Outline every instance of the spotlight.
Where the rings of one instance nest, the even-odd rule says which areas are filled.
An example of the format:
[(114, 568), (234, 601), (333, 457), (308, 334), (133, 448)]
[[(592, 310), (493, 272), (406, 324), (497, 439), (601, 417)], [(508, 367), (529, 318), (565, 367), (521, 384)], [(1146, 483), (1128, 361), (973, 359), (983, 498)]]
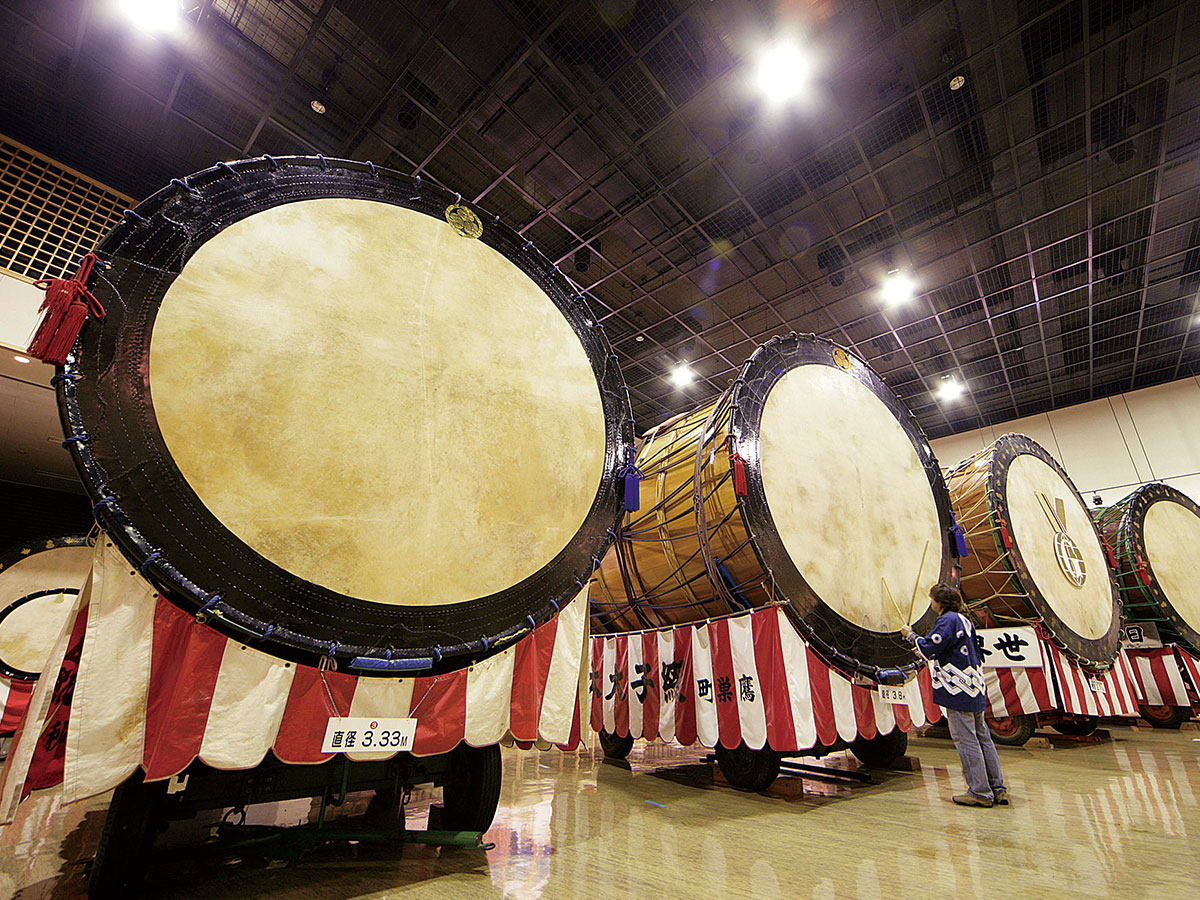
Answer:
[(953, 375), (947, 375), (942, 377), (940, 384), (936, 391), (936, 394), (939, 400), (944, 403), (950, 403), (962, 396), (966, 389), (964, 385), (956, 380)]
[(881, 294), (885, 303), (890, 306), (896, 306), (907, 302), (913, 298), (915, 291), (915, 286), (912, 280), (898, 270), (891, 270), (881, 286)]
[(18, 355), (14, 355), (13, 359), (18, 363), (23, 364), (27, 364), (31, 363), (31, 359), (29, 357)]
[(310, 103), (311, 108), (316, 114), (321, 115), (325, 114), (326, 111), (326, 107), (322, 101), (318, 99), (313, 99)]
[(635, 341), (638, 342), (643, 342), (645, 339), (644, 335), (639, 334), (635, 337)]
[(117, 5), (136, 27), (150, 34), (164, 34), (174, 31), (179, 25), (182, 19), (182, 10), (179, 0), (117, 0)]
[(1094, 494), (1092, 499), (1094, 506), (1099, 507), (1103, 505), (1102, 497), (1098, 494)]
[(783, 104), (797, 96), (807, 87), (812, 66), (810, 56), (791, 40), (778, 40), (763, 51), (759, 61), (756, 80), (759, 88), (774, 103)]
[(684, 387), (692, 383), (696, 377), (695, 373), (684, 361), (673, 368), (670, 376), (672, 383), (677, 387)]
[(574, 266), (576, 271), (580, 273), (587, 273), (590, 269), (592, 258), (592, 252), (590, 247), (585, 245), (578, 248), (574, 256)]
[(949, 81), (949, 87), (951, 91), (959, 91), (965, 84), (965, 77), (961, 75), (956, 75)]

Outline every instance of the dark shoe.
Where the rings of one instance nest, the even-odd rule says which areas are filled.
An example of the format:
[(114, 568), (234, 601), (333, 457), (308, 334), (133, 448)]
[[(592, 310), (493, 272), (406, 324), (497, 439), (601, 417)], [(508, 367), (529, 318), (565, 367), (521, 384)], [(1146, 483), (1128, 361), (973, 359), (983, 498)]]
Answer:
[(969, 794), (957, 795), (952, 797), (953, 802), (958, 805), (987, 808), (993, 807), (993, 801), (987, 799), (979, 798)]
[(1002, 788), (994, 790), (994, 804), (997, 805), (1006, 806), (1010, 804), (1007, 788)]

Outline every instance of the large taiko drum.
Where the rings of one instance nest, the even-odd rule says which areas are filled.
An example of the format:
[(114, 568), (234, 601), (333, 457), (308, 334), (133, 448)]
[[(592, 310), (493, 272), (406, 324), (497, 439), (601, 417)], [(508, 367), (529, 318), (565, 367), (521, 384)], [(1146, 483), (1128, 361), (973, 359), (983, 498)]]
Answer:
[(92, 560), (92, 549), (86, 536), (61, 536), (27, 543), (0, 553), (0, 675), (22, 681), (35, 681), (39, 676), (89, 574)]
[(1007, 434), (951, 469), (946, 478), (958, 523), (964, 528), (970, 554), (962, 561), (961, 590), (969, 606), (983, 626), (1039, 623), (1055, 643), (1082, 665), (1099, 670), (1111, 666), (1120, 647), (1120, 601), (1111, 579), (1101, 539), (1083, 501), (1064, 469), (1043, 447), (1024, 435)]
[(1188, 496), (1165, 484), (1156, 482), (1144, 485), (1110, 507), (1096, 514), (1097, 523), (1113, 553), (1117, 584), (1122, 598), (1126, 622), (1155, 623), (1163, 641), (1182, 644), (1193, 652), (1200, 652), (1200, 506)]
[(647, 434), (638, 457), (641, 508), (625, 517), (618, 542), (602, 562), (592, 593), (595, 626), (608, 632), (667, 627), (777, 602), (825, 659), (844, 670), (876, 676), (880, 668), (913, 666), (915, 657), (898, 632), (904, 616), (921, 628), (932, 624), (927, 590), (952, 572), (951, 515), (943, 479), (924, 434), (900, 400), (868, 365), (841, 347), (812, 335), (792, 335), (772, 339), (756, 350), (729, 389), (716, 402), (669, 421)]
[(288, 659), (331, 658), (367, 674), (448, 670), (492, 654), (548, 619), (578, 592), (606, 547), (621, 510), (620, 475), (633, 437), (628, 398), (612, 349), (576, 288), (522, 236), (451, 192), (371, 164), (319, 158), (265, 158), (225, 164), (173, 182), (127, 215), (96, 250), (108, 267), (90, 282), (108, 317), (90, 321), (57, 382), (67, 438), (100, 520), (131, 562), (170, 599), (231, 635)]

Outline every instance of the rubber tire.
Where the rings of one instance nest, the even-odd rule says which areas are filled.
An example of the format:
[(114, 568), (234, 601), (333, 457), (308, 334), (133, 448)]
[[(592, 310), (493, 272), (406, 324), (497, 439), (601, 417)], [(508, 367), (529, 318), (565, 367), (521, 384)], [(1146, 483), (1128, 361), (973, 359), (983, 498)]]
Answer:
[(717, 761), (723, 775), (730, 785), (739, 790), (750, 792), (758, 792), (766, 790), (778, 776), (780, 769), (780, 757), (778, 753), (766, 747), (759, 750), (752, 750), (742, 743), (733, 751), (718, 745), (715, 750)]
[(451, 772), (443, 786), (443, 808), (441, 816), (442, 828), (453, 831), (485, 832), (491, 827), (498, 805), (502, 781), (502, 758), (499, 744), (476, 748), (461, 743), (451, 754)]
[(908, 733), (897, 727), (891, 733), (876, 736), (870, 739), (858, 738), (850, 743), (850, 749), (854, 756), (863, 764), (872, 768), (888, 768), (899, 758), (905, 755), (908, 745)]
[[(1036, 729), (1036, 716), (1032, 714), (1023, 714), (1003, 719), (996, 719), (990, 716), (985, 718), (994, 743), (1006, 746), (1023, 746), (1033, 735)], [(996, 726), (998, 722), (1012, 723), (1011, 727), (1003, 730), (997, 730)]]
[(1154, 728), (1176, 730), (1180, 729), (1182, 724), (1191, 718), (1191, 711), (1190, 707), (1162, 706), (1154, 707), (1143, 705), (1139, 707), (1139, 715)]
[(165, 796), (165, 782), (145, 784), (142, 772), (138, 771), (114, 790), (89, 876), (88, 893), (89, 900), (123, 900), (140, 895), (154, 841)]
[(1093, 734), (1099, 726), (1099, 717), (1089, 717), (1081, 720), (1077, 719), (1067, 720), (1053, 724), (1054, 729), (1063, 735), (1084, 737)]
[(627, 758), (632, 749), (634, 742), (634, 738), (630, 736), (619, 736), (602, 730), (599, 734), (599, 742), (604, 754), (605, 758), (615, 760), (623, 760)]

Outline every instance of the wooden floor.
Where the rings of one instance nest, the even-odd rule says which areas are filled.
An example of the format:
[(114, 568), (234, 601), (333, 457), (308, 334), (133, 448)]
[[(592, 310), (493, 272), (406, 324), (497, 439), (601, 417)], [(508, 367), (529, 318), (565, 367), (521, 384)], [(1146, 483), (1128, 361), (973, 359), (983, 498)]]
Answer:
[[(350, 900), (354, 898), (686, 898), (788, 898), (890, 900), (913, 898), (1180, 898), (1197, 896), (1195, 868), (1200, 840), (1200, 731), (1168, 732), (1114, 728), (1112, 742), (1090, 746), (1002, 748), (1001, 757), (1014, 799), (1011, 807), (986, 810), (955, 807), (948, 798), (963, 788), (951, 742), (931, 737), (912, 741), (910, 752), (922, 762), (919, 772), (882, 772), (876, 785), (833, 787), (783, 777), (766, 795), (742, 794), (716, 780), (702, 753), (637, 744), (627, 766), (602, 762), (597, 755), (505, 751), (506, 782), (489, 852), (408, 847), (403, 853), (357, 846), (325, 847), (291, 869), (253, 860), (230, 861), (198, 871), (167, 858), (157, 866), (147, 896), (170, 898), (293, 898), (297, 900)], [(0, 896), (32, 900), (82, 897), (86, 891), (82, 863), (93, 849), (106, 798), (62, 808), (45, 796), (26, 805), (18, 821), (0, 833)], [(856, 765), (843, 753), (827, 762), (848, 769)]]

